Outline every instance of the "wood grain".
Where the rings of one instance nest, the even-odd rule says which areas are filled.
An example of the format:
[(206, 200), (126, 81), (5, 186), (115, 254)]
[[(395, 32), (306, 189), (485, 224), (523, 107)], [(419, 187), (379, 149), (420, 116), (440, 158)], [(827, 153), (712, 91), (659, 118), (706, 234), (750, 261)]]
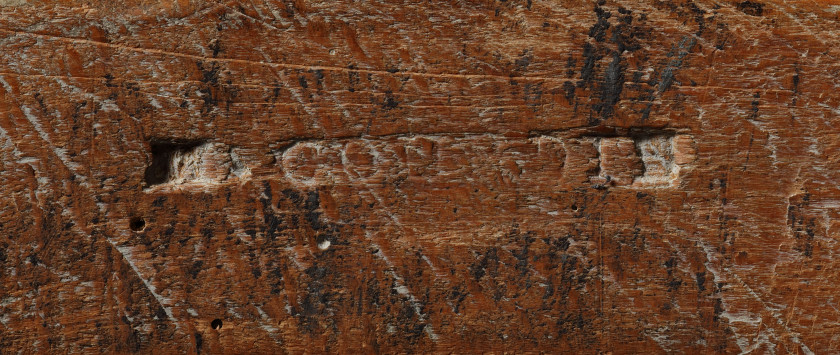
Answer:
[(840, 313), (838, 309), (840, 180), (840, 95), (840, 5), (819, 1), (433, 1), (46, 1), (0, 0), (0, 353), (832, 353), (840, 346)]

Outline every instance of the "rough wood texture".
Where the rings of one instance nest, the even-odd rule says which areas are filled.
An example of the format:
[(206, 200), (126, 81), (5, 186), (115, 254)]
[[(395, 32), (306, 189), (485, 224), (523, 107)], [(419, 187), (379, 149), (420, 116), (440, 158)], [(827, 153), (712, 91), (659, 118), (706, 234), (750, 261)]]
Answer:
[(4, 0), (0, 16), (0, 353), (86, 353), (397, 352), (830, 353), (840, 347), (839, 246), (840, 82), (840, 6), (820, 2), (698, 1), (302, 1), (58, 1)]

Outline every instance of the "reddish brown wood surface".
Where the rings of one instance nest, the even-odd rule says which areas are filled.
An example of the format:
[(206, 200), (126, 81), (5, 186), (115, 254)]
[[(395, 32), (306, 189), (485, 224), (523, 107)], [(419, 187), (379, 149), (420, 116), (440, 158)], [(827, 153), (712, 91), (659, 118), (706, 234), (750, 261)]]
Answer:
[(0, 7), (0, 353), (505, 353), (833, 353), (840, 345), (839, 253), (840, 106), (840, 6), (822, 2), (706, 1), (264, 1), (4, 1)]

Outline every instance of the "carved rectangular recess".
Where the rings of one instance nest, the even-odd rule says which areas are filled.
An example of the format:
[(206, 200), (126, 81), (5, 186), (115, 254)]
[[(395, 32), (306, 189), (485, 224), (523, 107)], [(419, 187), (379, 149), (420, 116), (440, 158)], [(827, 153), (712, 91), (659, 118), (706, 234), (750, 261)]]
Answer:
[(204, 141), (164, 140), (154, 140), (150, 143), (151, 151), (151, 163), (145, 171), (145, 183), (148, 188), (163, 185), (210, 184), (217, 184), (225, 181), (233, 177), (240, 177), (248, 175), (249, 171), (231, 147), (221, 143)]
[(674, 160), (674, 135), (655, 135), (653, 136), (643, 136), (636, 138), (635, 143), (637, 151), (640, 155), (643, 167), (643, 172), (640, 176), (636, 176), (634, 180), (634, 185), (651, 186), (666, 186), (674, 184), (678, 177), (679, 169)]
[(678, 183), (681, 168), (693, 161), (695, 153), (693, 146), (693, 141), (690, 136), (668, 131), (657, 131), (647, 130), (643, 132), (628, 132), (623, 134), (607, 135), (596, 137), (594, 143), (598, 151), (599, 167), (598, 175), (589, 177), (592, 182), (607, 186), (644, 187), (673, 187)]

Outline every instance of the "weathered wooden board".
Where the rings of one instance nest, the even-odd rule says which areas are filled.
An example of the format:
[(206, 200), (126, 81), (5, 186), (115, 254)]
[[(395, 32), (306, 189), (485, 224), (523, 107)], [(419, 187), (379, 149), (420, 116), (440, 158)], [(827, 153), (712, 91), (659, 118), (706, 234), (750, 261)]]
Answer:
[(544, 352), (607, 353), (832, 353), (840, 346), (840, 263), (835, 257), (840, 250), (840, 119), (840, 6), (822, 2), (696, 1), (267, 1), (4, 1), (0, 10), (0, 353), (297, 353)]

